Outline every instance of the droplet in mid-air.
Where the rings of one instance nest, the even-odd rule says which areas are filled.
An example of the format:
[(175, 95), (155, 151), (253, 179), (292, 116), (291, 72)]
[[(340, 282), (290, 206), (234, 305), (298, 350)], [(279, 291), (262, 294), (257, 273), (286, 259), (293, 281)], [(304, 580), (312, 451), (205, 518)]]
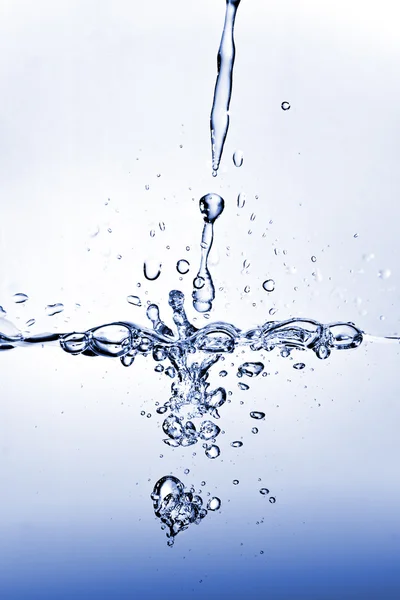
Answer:
[(47, 316), (53, 316), (60, 313), (64, 310), (64, 305), (61, 303), (54, 303), (56, 304), (51, 304), (46, 306), (45, 310)]
[(187, 260), (183, 259), (182, 259), (177, 262), (176, 268), (178, 272), (179, 273), (183, 275), (184, 274), (188, 273), (188, 272), (190, 268), (190, 264)]
[(282, 110), (286, 111), (290, 109), (290, 103), (286, 101), (283, 101), (281, 104), (281, 106)]
[(156, 280), (160, 276), (162, 264), (158, 261), (154, 259), (149, 259), (144, 262), (143, 269), (144, 274), (147, 280), (153, 281)]
[(220, 215), (223, 212), (225, 203), (223, 198), (217, 194), (213, 193), (209, 193), (202, 197), (199, 202), (200, 210), (206, 223), (214, 223), (215, 221)]
[(250, 411), (250, 416), (255, 419), (257, 420), (261, 420), (261, 419), (265, 418), (265, 413), (260, 411), (252, 411), (251, 413)]
[(141, 301), (139, 297), (134, 295), (131, 295), (127, 296), (127, 302), (135, 306), (141, 306)]
[(233, 155), (233, 161), (235, 166), (237, 167), (241, 167), (243, 163), (243, 152), (240, 150), (236, 150)]
[(271, 292), (275, 290), (275, 284), (274, 280), (270, 279), (269, 279), (263, 282), (263, 289), (268, 292)]

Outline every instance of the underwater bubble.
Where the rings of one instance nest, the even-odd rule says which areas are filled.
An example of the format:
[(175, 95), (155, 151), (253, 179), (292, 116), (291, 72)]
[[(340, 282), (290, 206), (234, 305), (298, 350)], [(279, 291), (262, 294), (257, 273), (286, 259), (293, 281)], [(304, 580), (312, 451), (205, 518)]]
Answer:
[(312, 262), (316, 262), (317, 258), (316, 260), (316, 256), (311, 256), (311, 260)]
[(249, 389), (249, 385), (239, 382), (238, 385), (238, 386), (241, 390), (245, 391)]
[(245, 204), (246, 200), (246, 197), (244, 193), (239, 193), (238, 197), (237, 198), (237, 207), (239, 208), (243, 208)]
[(184, 472), (185, 474), (189, 474), (190, 470), (189, 469), (185, 469)]
[(147, 280), (152, 281), (156, 280), (160, 276), (162, 264), (158, 261), (154, 259), (149, 259), (144, 262), (143, 269), (144, 274)]
[(159, 227), (161, 231), (165, 231), (165, 223), (163, 222), (159, 222)]
[(190, 268), (190, 264), (187, 260), (183, 259), (182, 259), (177, 262), (176, 268), (179, 273), (183, 275), (184, 274), (188, 273), (188, 272)]
[(266, 416), (264, 412), (256, 411), (251, 411), (250, 413), (250, 417), (254, 419), (259, 420), (263, 419)]
[(258, 491), (260, 491), (260, 494), (264, 495), (268, 495), (269, 494), (269, 490), (266, 488), (262, 488)]
[(221, 505), (221, 501), (218, 497), (214, 497), (210, 499), (207, 504), (207, 509), (211, 511), (215, 511), (220, 509)]
[(276, 502), (276, 498), (271, 496), (269, 499), (270, 504), (271, 503), (275, 503)]
[(205, 440), (209, 440), (215, 438), (219, 435), (220, 431), (220, 428), (210, 420), (206, 420), (201, 423), (199, 430), (199, 435), (201, 438)]
[(56, 304), (51, 304), (46, 306), (45, 309), (46, 315), (51, 317), (64, 311), (64, 305), (61, 303), (54, 303)]
[(17, 293), (13, 295), (14, 302), (17, 304), (21, 304), (26, 302), (29, 298), (28, 295), (27, 295), (23, 293)]
[[(27, 320), (26, 322), (26, 326), (29, 327), (30, 327), (36, 323), (34, 322), (36, 322), (34, 318)], [(1, 310), (0, 312), (0, 318), (1, 316)]]
[(230, 445), (235, 448), (238, 448), (243, 446), (243, 442), (239, 441), (232, 441)]
[(239, 480), (237, 479), (235, 479), (231, 482), (235, 485), (238, 485), (239, 484)]
[(251, 222), (252, 221), (255, 221), (256, 217), (256, 214), (254, 213), (252, 213), (250, 217)]
[(275, 283), (274, 280), (270, 279), (267, 279), (269, 280), (264, 281), (262, 285), (263, 289), (268, 292), (270, 292), (274, 291), (275, 287)]
[(123, 324), (109, 324), (93, 329), (90, 341), (90, 348), (96, 355), (111, 357), (119, 357), (128, 353), (132, 346), (131, 330)]
[(175, 371), (174, 367), (171, 366), (165, 369), (165, 373), (168, 377), (173, 378), (176, 376), (176, 369)]
[(223, 198), (217, 194), (213, 193), (209, 193), (202, 197), (199, 202), (200, 210), (206, 223), (214, 223), (215, 221), (220, 215), (223, 212), (225, 203)]
[(85, 333), (71, 333), (64, 336), (60, 339), (60, 344), (63, 350), (71, 354), (79, 354), (85, 351), (89, 346), (89, 336)]
[(297, 363), (293, 365), (293, 368), (297, 370), (301, 370), (305, 368), (305, 364), (300, 362), (301, 363)]
[(226, 377), (228, 373), (226, 370), (222, 370), (219, 372), (219, 376), (224, 377)]
[(269, 314), (272, 316), (276, 314), (277, 310), (276, 308), (272, 308), (269, 310)]
[(151, 237), (155, 237), (155, 230), (150, 230), (150, 235)]
[(245, 286), (244, 291), (245, 293), (249, 293), (250, 291), (250, 286)]
[(154, 370), (157, 372), (161, 372), (160, 373), (164, 371), (164, 369), (163, 365), (157, 365)]
[[(161, 406), (157, 408), (156, 411), (159, 414), (165, 414), (167, 412), (168, 408), (165, 406)], [(161, 366), (160, 364), (159, 366)], [(156, 368), (157, 370), (157, 367)]]
[(212, 445), (205, 449), (205, 454), (207, 457), (208, 458), (213, 459), (217, 458), (220, 454), (220, 448), (216, 445)]
[(286, 111), (290, 109), (291, 107), (290, 108), (290, 103), (286, 101), (283, 101), (281, 104), (281, 106), (282, 110)]
[(251, 431), (253, 434), (257, 434), (259, 430), (258, 429), (257, 427), (253, 427), (251, 430)]
[(164, 433), (172, 439), (178, 439), (182, 437), (183, 433), (183, 427), (181, 421), (174, 415), (169, 415), (164, 421), (162, 426)]
[(238, 374), (247, 376), (248, 377), (255, 377), (259, 375), (263, 370), (264, 368), (264, 364), (260, 362), (246, 362), (239, 366), (238, 370)]
[(237, 167), (241, 167), (243, 163), (243, 152), (240, 150), (238, 150), (234, 152), (233, 157), (233, 161), (235, 166)]

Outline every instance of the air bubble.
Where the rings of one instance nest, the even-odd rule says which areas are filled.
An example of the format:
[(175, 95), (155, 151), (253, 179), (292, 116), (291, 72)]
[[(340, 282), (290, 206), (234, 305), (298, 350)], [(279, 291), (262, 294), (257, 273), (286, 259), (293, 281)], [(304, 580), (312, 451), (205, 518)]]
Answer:
[(160, 276), (162, 264), (158, 261), (154, 259), (150, 259), (146, 261), (145, 262), (143, 266), (143, 271), (145, 276), (147, 280), (152, 281), (156, 280)]
[(216, 445), (211, 445), (210, 447), (206, 448), (205, 453), (205, 454), (209, 459), (213, 459), (217, 458), (220, 454), (220, 448)]
[(250, 417), (254, 419), (259, 420), (264, 419), (266, 415), (265, 414), (264, 412), (257, 411), (254, 411), (250, 412)]
[(182, 259), (177, 262), (176, 268), (179, 273), (183, 275), (187, 273), (189, 273), (188, 272), (190, 268), (190, 264), (187, 260), (183, 259)]
[(218, 497), (214, 497), (210, 499), (207, 504), (207, 509), (211, 511), (216, 511), (220, 509), (221, 505), (221, 501)]
[(290, 109), (291, 107), (289, 102), (285, 101), (284, 100), (281, 104), (281, 106), (282, 110), (286, 111)]
[(13, 297), (15, 303), (18, 304), (22, 304), (26, 302), (29, 298), (26, 294), (22, 293), (15, 293)]
[(260, 494), (263, 495), (267, 495), (269, 494), (269, 490), (266, 488), (261, 488), (260, 490)]
[(51, 317), (64, 311), (64, 305), (61, 303), (56, 303), (54, 304), (50, 304), (45, 307), (46, 315)]
[(127, 296), (127, 302), (135, 306), (141, 306), (141, 301), (139, 297), (134, 295), (131, 295)]
[(245, 204), (246, 200), (246, 197), (244, 193), (239, 193), (238, 197), (237, 198), (237, 207), (239, 208), (243, 208)]
[(234, 152), (233, 157), (233, 161), (235, 166), (237, 167), (241, 167), (243, 163), (243, 152), (240, 150), (238, 150)]
[(239, 448), (243, 446), (243, 442), (239, 441), (232, 441), (230, 445), (235, 448)]

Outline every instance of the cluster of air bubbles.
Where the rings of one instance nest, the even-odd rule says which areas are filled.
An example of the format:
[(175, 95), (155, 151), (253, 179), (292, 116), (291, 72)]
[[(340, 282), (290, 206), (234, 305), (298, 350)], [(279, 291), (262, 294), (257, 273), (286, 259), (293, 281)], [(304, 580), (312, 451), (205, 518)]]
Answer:
[(153, 507), (156, 517), (160, 519), (162, 529), (166, 530), (169, 546), (173, 546), (174, 540), (178, 533), (185, 530), (192, 524), (199, 524), (205, 518), (209, 511), (216, 511), (221, 507), (221, 503), (220, 499), (216, 497), (210, 498), (207, 505), (207, 510), (203, 505), (203, 500), (201, 496), (194, 493), (194, 489), (187, 490), (182, 482), (176, 477), (171, 475), (163, 477), (156, 482), (151, 497), (153, 501)]

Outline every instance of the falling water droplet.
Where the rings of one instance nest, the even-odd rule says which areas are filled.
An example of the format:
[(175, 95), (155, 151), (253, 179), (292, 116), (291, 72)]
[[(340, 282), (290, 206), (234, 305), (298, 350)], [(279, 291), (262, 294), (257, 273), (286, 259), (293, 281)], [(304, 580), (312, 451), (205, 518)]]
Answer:
[(265, 418), (265, 414), (264, 412), (256, 411), (252, 411), (251, 413), (250, 411), (250, 416), (255, 419), (257, 420), (261, 420), (261, 419)]
[(29, 298), (26, 294), (22, 293), (17, 293), (13, 296), (15, 304), (21, 304), (26, 302)]
[(269, 279), (265, 281), (264, 281), (262, 285), (263, 285), (263, 289), (268, 292), (271, 292), (275, 290), (275, 284), (274, 280), (270, 279)]
[(56, 304), (51, 304), (46, 306), (45, 309), (47, 316), (53, 316), (60, 313), (64, 310), (64, 305), (61, 303), (54, 303)]
[(177, 262), (176, 268), (179, 273), (183, 275), (184, 274), (188, 273), (190, 267), (190, 263), (186, 260), (184, 259), (182, 259)]
[(240, 150), (236, 150), (233, 155), (233, 161), (235, 166), (237, 167), (241, 167), (243, 163), (243, 152)]
[(240, 192), (237, 198), (237, 207), (239, 208), (243, 208), (245, 204), (246, 200), (245, 194)]
[(290, 109), (290, 105), (289, 102), (285, 101), (284, 100), (281, 104), (281, 106), (282, 110), (286, 111)]
[(147, 280), (153, 281), (155, 280), (160, 276), (162, 264), (158, 261), (154, 259), (149, 259), (144, 262), (143, 269), (144, 274)]
[(134, 295), (131, 295), (127, 296), (127, 302), (135, 306), (141, 306), (141, 301), (139, 297)]

